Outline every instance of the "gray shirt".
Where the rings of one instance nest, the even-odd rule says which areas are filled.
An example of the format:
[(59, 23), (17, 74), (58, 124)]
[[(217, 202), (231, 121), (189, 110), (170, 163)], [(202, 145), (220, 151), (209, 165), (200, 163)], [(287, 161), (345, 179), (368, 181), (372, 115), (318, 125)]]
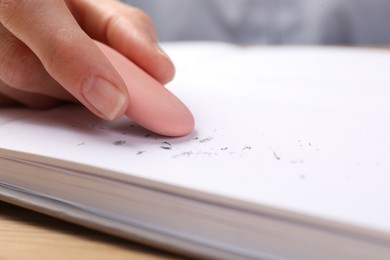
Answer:
[(246, 44), (380, 44), (390, 44), (390, 0), (157, 0), (124, 0), (128, 3), (145, 11), (153, 19), (161, 41), (202, 40), (212, 40)]

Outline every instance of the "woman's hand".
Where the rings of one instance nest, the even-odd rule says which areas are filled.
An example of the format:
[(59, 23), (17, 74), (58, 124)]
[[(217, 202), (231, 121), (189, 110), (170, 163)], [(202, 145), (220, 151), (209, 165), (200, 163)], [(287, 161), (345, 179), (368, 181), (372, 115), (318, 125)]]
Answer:
[(0, 0), (0, 106), (18, 103), (37, 108), (49, 107), (63, 101), (79, 101), (94, 113), (99, 116), (106, 119), (113, 119), (123, 115), (128, 105), (128, 94), (125, 84), (117, 72), (91, 39), (92, 38), (107, 44), (123, 54), (161, 83), (166, 83), (174, 77), (174, 65), (158, 46), (155, 30), (149, 17), (139, 10), (114, 0), (42, 0)]

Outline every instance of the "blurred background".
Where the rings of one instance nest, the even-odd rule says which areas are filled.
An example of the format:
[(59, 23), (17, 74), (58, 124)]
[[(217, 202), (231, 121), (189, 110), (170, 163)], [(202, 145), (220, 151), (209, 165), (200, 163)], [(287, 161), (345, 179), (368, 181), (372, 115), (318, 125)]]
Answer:
[(157, 29), (160, 41), (223, 41), (241, 44), (320, 44), (343, 45), (390, 45), (390, 0), (154, 0), (145, 1), (137, 0), (124, 0), (128, 3), (143, 10), (152, 18)]

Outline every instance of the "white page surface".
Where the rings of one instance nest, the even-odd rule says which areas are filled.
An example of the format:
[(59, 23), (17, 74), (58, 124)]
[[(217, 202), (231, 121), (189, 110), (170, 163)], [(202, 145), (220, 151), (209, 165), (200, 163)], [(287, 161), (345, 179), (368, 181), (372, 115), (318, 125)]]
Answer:
[(281, 48), (275, 47), (241, 48), (220, 44), (205, 43), (201, 44), (167, 44), (166, 49), (176, 64), (177, 78), (167, 86), (189, 106), (195, 116), (196, 128), (192, 134), (179, 138), (166, 138), (152, 134), (124, 118), (114, 122), (104, 122), (79, 107), (71, 106), (40, 113), (27, 119), (18, 120), (0, 127), (0, 147), (74, 161), (189, 188), (243, 200), (366, 226), (390, 232), (390, 119), (388, 115), (390, 111), (390, 52), (359, 49), (349, 50), (345, 48)]

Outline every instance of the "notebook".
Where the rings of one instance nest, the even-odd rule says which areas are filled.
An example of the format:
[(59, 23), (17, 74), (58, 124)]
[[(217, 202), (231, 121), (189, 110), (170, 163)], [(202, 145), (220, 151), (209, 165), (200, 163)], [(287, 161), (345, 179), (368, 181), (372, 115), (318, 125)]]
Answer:
[(166, 43), (162, 45), (176, 65), (176, 78), (166, 86), (189, 107), (195, 117), (196, 127), (188, 136), (170, 138), (154, 134), (125, 117), (110, 122), (99, 119), (81, 106), (67, 105), (44, 111), (37, 111), (18, 108), (2, 108), (0, 115), (0, 199), (108, 233), (191, 256), (236, 259), (244, 258), (353, 259), (386, 259), (390, 257), (390, 116), (390, 53), (385, 50), (333, 47), (244, 47), (212, 42)]

